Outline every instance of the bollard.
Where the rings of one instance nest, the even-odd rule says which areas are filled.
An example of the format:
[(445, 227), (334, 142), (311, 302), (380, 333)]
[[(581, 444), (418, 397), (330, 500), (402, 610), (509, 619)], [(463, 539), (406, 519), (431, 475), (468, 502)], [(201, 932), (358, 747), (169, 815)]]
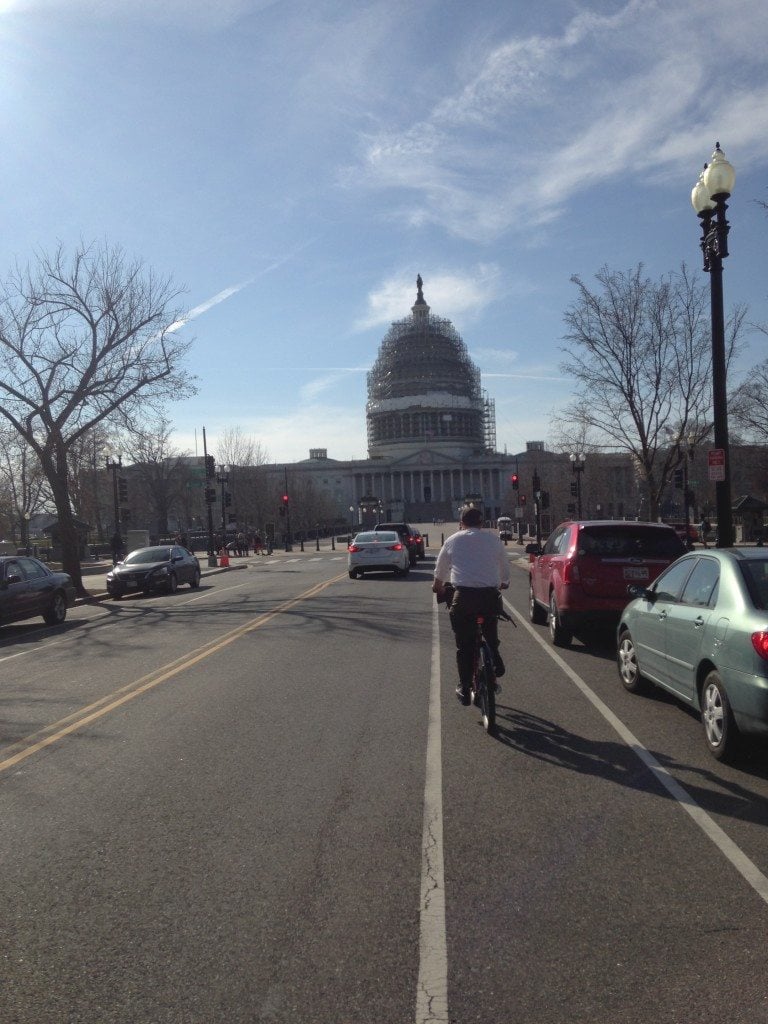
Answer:
[(334, 552), (336, 550), (335, 543), (335, 535), (331, 535), (331, 548)]

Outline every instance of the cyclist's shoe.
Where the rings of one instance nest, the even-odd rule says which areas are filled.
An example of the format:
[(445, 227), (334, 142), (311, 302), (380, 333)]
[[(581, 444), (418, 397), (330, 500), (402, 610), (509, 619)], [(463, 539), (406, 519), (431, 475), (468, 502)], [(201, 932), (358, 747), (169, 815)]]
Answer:
[(459, 703), (465, 706), (470, 706), (470, 698), (469, 689), (460, 685), (456, 687), (456, 695)]
[(505, 673), (505, 666), (502, 659), (498, 652), (494, 656), (494, 671), (497, 678), (503, 676)]
[(502, 691), (502, 689), (501, 685), (497, 682), (495, 682), (494, 685), (494, 689), (495, 695), (499, 695)]

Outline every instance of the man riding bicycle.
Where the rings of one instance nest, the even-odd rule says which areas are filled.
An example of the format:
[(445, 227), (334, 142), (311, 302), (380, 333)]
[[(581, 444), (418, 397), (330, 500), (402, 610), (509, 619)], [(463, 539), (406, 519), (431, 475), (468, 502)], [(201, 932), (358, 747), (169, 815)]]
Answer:
[(493, 654), (496, 677), (503, 676), (505, 668), (499, 653), (498, 624), (500, 597), (499, 591), (509, 587), (510, 569), (505, 547), (496, 533), (482, 530), (483, 519), (481, 511), (473, 506), (462, 509), (458, 532), (450, 536), (442, 546), (436, 561), (433, 588), (439, 602), (448, 599), (450, 619), (456, 642), (459, 685), (456, 689), (457, 698), (465, 706), (470, 704), (470, 686), (473, 674), (473, 659), (477, 617), (484, 616), (483, 632)]

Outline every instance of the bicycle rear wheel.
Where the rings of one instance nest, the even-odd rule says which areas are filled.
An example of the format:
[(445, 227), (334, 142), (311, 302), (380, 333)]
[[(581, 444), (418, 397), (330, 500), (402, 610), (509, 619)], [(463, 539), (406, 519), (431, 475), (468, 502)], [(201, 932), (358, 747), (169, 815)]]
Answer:
[(495, 674), (491, 652), (487, 645), (483, 645), (480, 664), (478, 672), (478, 691), (479, 705), (484, 727), (487, 733), (494, 734), (496, 730), (495, 679)]

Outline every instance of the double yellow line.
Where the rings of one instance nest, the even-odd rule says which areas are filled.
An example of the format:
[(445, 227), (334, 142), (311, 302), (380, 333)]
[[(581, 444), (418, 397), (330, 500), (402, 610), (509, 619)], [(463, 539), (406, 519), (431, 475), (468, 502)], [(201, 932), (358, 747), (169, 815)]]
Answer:
[(141, 678), (118, 689), (87, 706), (12, 745), (0, 757), (0, 773), (4, 772), (75, 732), (108, 714), (197, 664), (231, 644), (243, 636), (264, 626), (276, 617), (297, 605), (318, 595), (328, 587), (346, 577), (345, 573), (314, 586), (249, 622)]

